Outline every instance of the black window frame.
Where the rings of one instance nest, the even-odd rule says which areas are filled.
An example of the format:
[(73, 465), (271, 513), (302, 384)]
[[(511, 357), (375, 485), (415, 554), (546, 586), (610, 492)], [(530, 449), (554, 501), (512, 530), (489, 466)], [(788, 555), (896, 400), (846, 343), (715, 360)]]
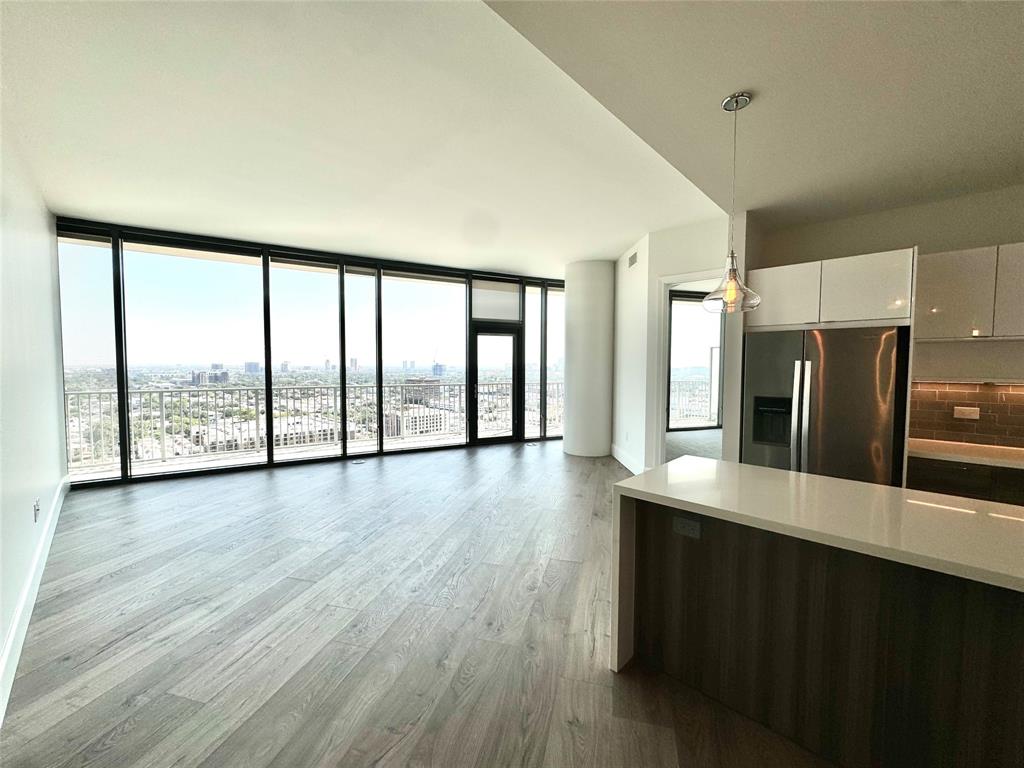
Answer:
[(667, 361), (665, 415), (665, 432), (684, 432), (723, 428), (723, 399), (724, 378), (722, 374), (722, 369), (725, 338), (725, 314), (720, 314), (719, 341), (719, 354), (718, 397), (717, 420), (716, 425), (687, 427), (671, 427), (671, 419), (672, 329), (673, 325), (672, 318), (674, 302), (678, 301), (693, 302), (701, 302), (706, 294), (702, 292), (678, 290), (669, 290), (669, 302), (667, 344)]
[[(472, 320), (472, 279), (512, 282), (520, 285), (520, 321), (508, 324), (518, 327), (519, 350), (515, 386), (525, 390), (525, 362), (521, 347), (525, 323), (525, 294), (527, 285), (541, 288), (540, 437), (522, 438), (525, 412), (524, 391), (518, 392), (515, 436), (501, 442), (533, 442), (562, 439), (562, 435), (547, 435), (546, 381), (547, 361), (547, 304), (549, 288), (565, 291), (564, 280), (443, 266), (205, 235), (194, 234), (61, 216), (55, 218), (55, 237), (109, 238), (113, 271), (118, 419), (122, 437), (119, 477), (71, 481), (72, 487), (131, 483), (333, 461), (351, 461), (380, 456), (467, 448), (477, 443), (468, 442), (458, 444), (383, 450), (383, 400), (381, 280), (384, 272), (463, 280), (466, 287), (466, 309), (465, 338), (468, 382), (471, 339), (475, 326), (485, 321)], [(267, 446), (265, 461), (237, 465), (196, 468), (133, 476), (129, 465), (130, 441), (123, 270), (123, 250), (124, 242), (242, 254), (261, 259), (263, 302), (264, 383), (268, 405), (266, 414)], [(281, 459), (274, 456), (272, 395), (271, 306), (270, 271), (271, 259), (290, 259), (339, 267), (339, 312), (342, 421), (342, 452), (338, 455)], [(376, 451), (348, 454), (344, 283), (346, 266), (372, 270), (376, 277), (376, 308), (375, 315), (378, 442)]]

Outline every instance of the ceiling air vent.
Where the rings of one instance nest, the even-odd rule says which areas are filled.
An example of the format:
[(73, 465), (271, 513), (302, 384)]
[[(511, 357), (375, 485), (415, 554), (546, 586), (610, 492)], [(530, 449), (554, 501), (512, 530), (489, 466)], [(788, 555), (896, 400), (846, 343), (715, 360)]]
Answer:
[(637, 253), (635, 252), (629, 256), (628, 261), (628, 267), (631, 268), (637, 263)]

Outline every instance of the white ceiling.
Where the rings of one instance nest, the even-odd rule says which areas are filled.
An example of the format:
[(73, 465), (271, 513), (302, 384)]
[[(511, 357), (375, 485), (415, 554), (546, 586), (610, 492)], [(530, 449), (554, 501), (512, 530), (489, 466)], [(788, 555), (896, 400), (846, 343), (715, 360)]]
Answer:
[(59, 214), (273, 243), (560, 278), (567, 261), (615, 257), (646, 232), (721, 215), (710, 200), (483, 3), (153, 3), (3, 3), (3, 129), (16, 137), (52, 211)]
[(741, 88), (755, 92), (754, 104), (740, 114), (738, 210), (754, 210), (769, 229), (1005, 187), (1024, 181), (1024, 2), (788, 2), (709, 2), (625, 3), (604, 2), (490, 2), (492, 7), (720, 205), (729, 207), (731, 118), (719, 109), (722, 98)]

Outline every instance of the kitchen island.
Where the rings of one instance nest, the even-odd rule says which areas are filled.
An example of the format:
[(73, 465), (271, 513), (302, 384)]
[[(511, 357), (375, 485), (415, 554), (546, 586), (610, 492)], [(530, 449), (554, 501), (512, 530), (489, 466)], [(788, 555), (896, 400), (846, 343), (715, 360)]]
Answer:
[(841, 765), (1024, 765), (1024, 507), (687, 456), (616, 484), (614, 496), (611, 668), (618, 671), (636, 656)]

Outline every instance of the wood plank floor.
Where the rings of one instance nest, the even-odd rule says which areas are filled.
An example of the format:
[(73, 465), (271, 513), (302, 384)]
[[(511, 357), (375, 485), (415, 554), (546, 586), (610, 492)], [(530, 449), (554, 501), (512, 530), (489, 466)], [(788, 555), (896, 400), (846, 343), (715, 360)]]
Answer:
[(822, 762), (754, 723), (658, 674), (635, 669), (616, 676), (607, 670), (610, 598), (611, 483), (628, 475), (613, 459), (568, 458), (556, 442), (369, 458), (364, 464), (327, 463), (79, 491), (69, 494), (57, 529), (0, 737), (0, 763), (6, 768), (85, 766), (184, 766), (261, 768), (265, 766), (688, 766), (821, 766)]
[(666, 432), (666, 462), (686, 455), (700, 456), (709, 458), (722, 459), (722, 429), (708, 429), (706, 430), (694, 430)]

